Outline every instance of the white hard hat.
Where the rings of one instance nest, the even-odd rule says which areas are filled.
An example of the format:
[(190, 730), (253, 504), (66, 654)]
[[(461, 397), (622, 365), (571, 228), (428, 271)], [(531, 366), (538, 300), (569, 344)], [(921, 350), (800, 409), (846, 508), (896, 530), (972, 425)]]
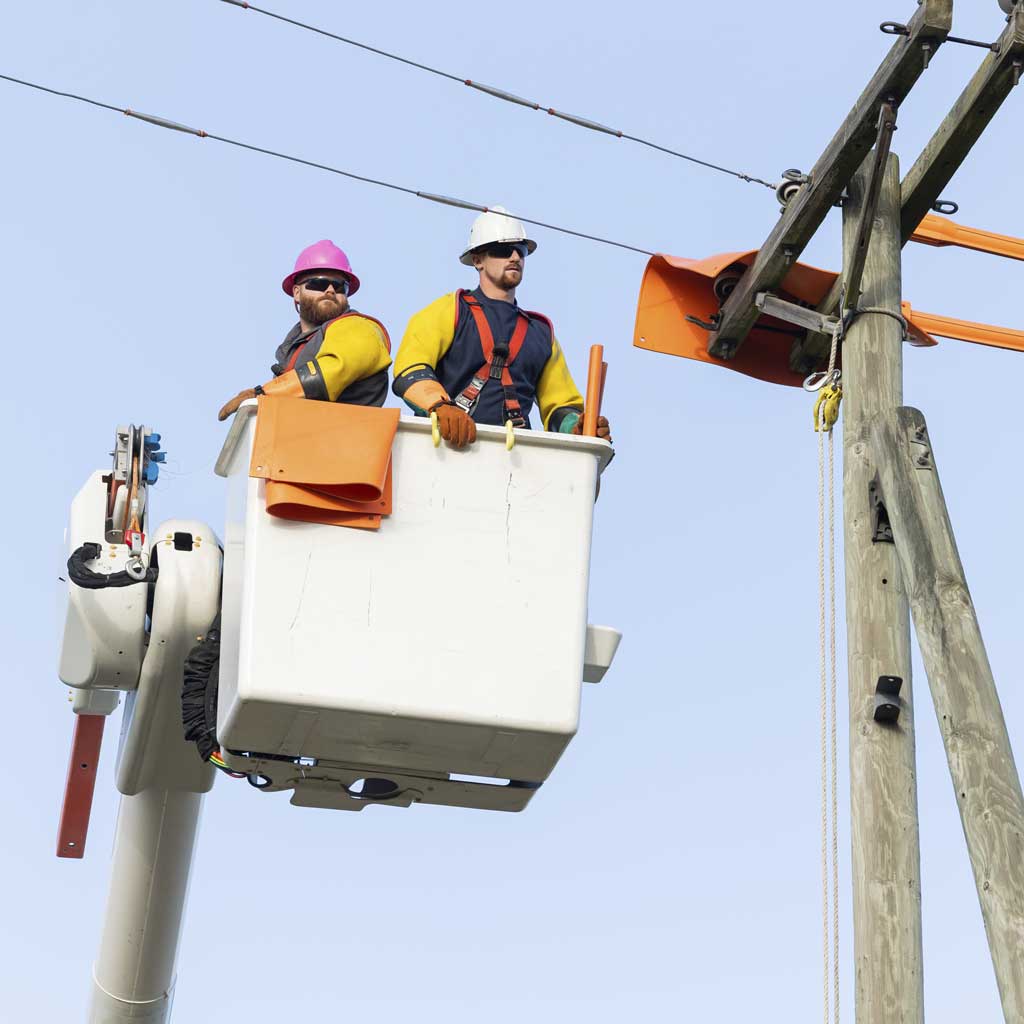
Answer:
[(479, 247), (495, 243), (504, 243), (525, 242), (528, 253), (533, 253), (537, 247), (536, 241), (527, 238), (523, 222), (512, 216), (501, 206), (495, 206), (478, 216), (472, 224), (468, 245), (460, 258), (460, 262), (468, 267), (473, 265), (472, 252)]

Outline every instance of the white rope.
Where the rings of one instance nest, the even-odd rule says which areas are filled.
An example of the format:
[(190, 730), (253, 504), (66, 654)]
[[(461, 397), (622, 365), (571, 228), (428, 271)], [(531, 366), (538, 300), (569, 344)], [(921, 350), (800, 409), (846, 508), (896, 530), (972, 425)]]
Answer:
[(827, 766), (827, 734), (826, 655), (827, 646), (825, 584), (825, 507), (824, 484), (825, 473), (824, 430), (818, 430), (818, 571), (819, 628), (820, 719), (821, 791), (821, 867), (823, 911), (822, 922), (823, 986), (824, 1024), (830, 1024), (830, 1007), (829, 882), (829, 856), (827, 844), (828, 821)]
[(836, 595), (835, 501), (834, 472), (835, 461), (833, 432), (829, 431), (827, 469), (828, 478), (829, 564), (829, 628), (831, 763), (830, 767), (831, 779), (832, 900), (834, 1024), (839, 1024), (840, 1018), (839, 880), (838, 863), (839, 856), (837, 719)]
[[(838, 850), (837, 666), (835, 597), (836, 593), (834, 451), (834, 442), (831, 426), (825, 423), (825, 406), (820, 405), (818, 415), (818, 523), (820, 712), (821, 780), (821, 839), (823, 975), (823, 1004), (824, 1024), (840, 1024), (840, 1001)], [(841, 320), (833, 333), (827, 376), (833, 378), (841, 330)], [(827, 554), (826, 560), (826, 517), (828, 521)], [(828, 477), (826, 513), (825, 481)], [(828, 436), (827, 457), (825, 443), (826, 432)]]

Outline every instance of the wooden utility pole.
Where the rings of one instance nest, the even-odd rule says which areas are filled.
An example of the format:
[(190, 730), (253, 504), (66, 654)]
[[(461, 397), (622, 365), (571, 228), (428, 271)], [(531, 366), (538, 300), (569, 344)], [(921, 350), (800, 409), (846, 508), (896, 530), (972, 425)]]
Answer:
[(891, 520), (895, 543), (908, 588), (915, 627), (937, 712), (977, 888), (1005, 1018), (1008, 1024), (1024, 1023), (1024, 799), (992, 673), (952, 531), (924, 418), (916, 409), (902, 408), (881, 413), (873, 426), (874, 450), (879, 463), (882, 495)]
[[(852, 321), (843, 345), (844, 416), (843, 421), (845, 554), (849, 692), (851, 820), (856, 1021), (860, 1024), (922, 1024), (924, 1017), (923, 994), (920, 868), (908, 602), (894, 545), (875, 542), (876, 526), (871, 496), (877, 471), (869, 437), (873, 417), (902, 404), (902, 372), (900, 194), (898, 159), (892, 154), (886, 162), (861, 284), (860, 315)], [(870, 157), (850, 182), (843, 208), (844, 268), (853, 262), (872, 164)], [(897, 722), (885, 725), (874, 720), (876, 686), (881, 675), (903, 678)]]
[[(760, 316), (781, 319), (806, 331), (793, 347), (789, 368), (802, 374), (820, 370), (835, 337), (841, 337), (844, 408), (844, 510), (850, 737), (851, 820), (856, 1017), (858, 1024), (924, 1024), (920, 871), (909, 618), (911, 605), (955, 787), (1007, 1024), (1024, 1024), (1024, 800), (1002, 715), (933, 465), (907, 461), (923, 457), (904, 429), (920, 414), (902, 408), (901, 250), (1011, 91), (1024, 79), (1024, 0), (1000, 0), (1008, 23), (978, 70), (900, 187), (897, 157), (887, 154), (897, 108), (945, 41), (979, 45), (950, 35), (953, 0), (918, 0), (917, 12), (905, 26), (891, 21), (881, 27), (899, 37), (851, 111), (708, 326), (708, 353), (724, 361), (734, 357)], [(815, 310), (794, 303), (776, 291), (845, 188), (843, 215), (843, 274)]]

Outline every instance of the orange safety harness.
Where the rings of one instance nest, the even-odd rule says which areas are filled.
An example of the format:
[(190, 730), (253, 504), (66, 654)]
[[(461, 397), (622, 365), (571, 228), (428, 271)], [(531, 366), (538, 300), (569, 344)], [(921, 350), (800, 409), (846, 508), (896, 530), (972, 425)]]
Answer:
[(469, 293), (461, 292), (460, 296), (467, 304), (477, 327), (485, 362), (476, 372), (467, 386), (455, 400), (455, 404), (470, 415), (479, 399), (482, 390), (488, 380), (500, 380), (504, 395), (504, 421), (512, 421), (514, 427), (522, 427), (526, 424), (509, 368), (519, 354), (525, 340), (530, 320), (525, 312), (517, 309), (517, 324), (508, 343), (497, 345), (481, 304)]

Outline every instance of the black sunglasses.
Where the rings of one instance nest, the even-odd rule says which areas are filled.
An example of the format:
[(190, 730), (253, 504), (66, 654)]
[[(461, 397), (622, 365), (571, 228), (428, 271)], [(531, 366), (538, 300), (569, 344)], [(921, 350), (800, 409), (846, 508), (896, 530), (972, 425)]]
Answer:
[(525, 243), (497, 243), (487, 246), (481, 250), (485, 255), (492, 258), (505, 259), (510, 258), (514, 252), (518, 252), (521, 258), (525, 260), (529, 252), (528, 247)]
[(349, 285), (347, 279), (337, 279), (325, 277), (314, 277), (301, 282), (303, 288), (316, 292), (325, 292), (329, 287), (333, 286), (336, 293), (341, 294), (348, 295), (349, 291)]

